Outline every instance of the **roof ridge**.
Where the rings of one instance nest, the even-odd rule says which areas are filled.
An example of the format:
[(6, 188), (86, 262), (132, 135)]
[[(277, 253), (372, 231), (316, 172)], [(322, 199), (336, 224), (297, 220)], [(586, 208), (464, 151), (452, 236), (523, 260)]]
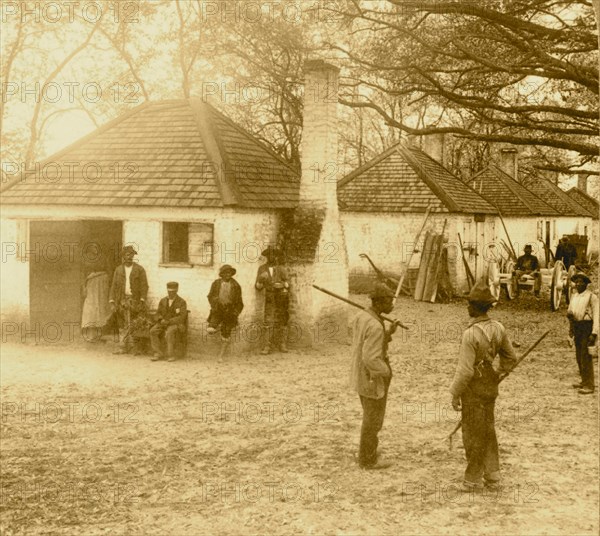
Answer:
[[(499, 177), (502, 181), (510, 190), (518, 198), (526, 205), (528, 209), (536, 215), (561, 215), (558, 211), (552, 207), (541, 198), (522, 184), (498, 167), (496, 164), (492, 163), (487, 166), (493, 168), (500, 173)], [(528, 193), (536, 198), (544, 205), (550, 209), (550, 213), (542, 213), (536, 210), (524, 199), (515, 190), (515, 187), (524, 189)]]
[(575, 186), (564, 192), (568, 194), (568, 193), (574, 190), (575, 190), (575, 193), (583, 195), (586, 198), (591, 201), (596, 205), (600, 205), (600, 202), (596, 199), (576, 186)]
[[(453, 198), (438, 184), (430, 179), (425, 171), (420, 164), (410, 152), (411, 149), (417, 149), (415, 146), (410, 148), (404, 145), (397, 147), (398, 152), (405, 158), (406, 158), (413, 169), (419, 177), (433, 192), (443, 203), (450, 212), (462, 212), (460, 208)], [(420, 151), (424, 154), (422, 150), (418, 149)]]
[(299, 170), (290, 165), (286, 160), (269, 147), (256, 139), (254, 135), (233, 120), (217, 108), (209, 103), (204, 101), (202, 104), (212, 111), (220, 116), (242, 134), (255, 144), (266, 151), (272, 156), (278, 160), (284, 165), (289, 168), (291, 172), (298, 173)]
[[(86, 143), (125, 120), (151, 106), (155, 101), (145, 101), (145, 102), (110, 120), (94, 130), (44, 159), (39, 163), (40, 167), (44, 167), (47, 163), (59, 158), (70, 152), (74, 149)], [(5, 184), (0, 186), (0, 192), (1, 194), (20, 182), (20, 178), (16, 177)]]
[(372, 167), (379, 163), (386, 158), (391, 155), (402, 142), (398, 142), (391, 146), (358, 168), (348, 174), (342, 178), (338, 182), (338, 187), (342, 187), (352, 180)]
[(455, 180), (468, 188), (493, 208), (500, 210), (491, 203), (481, 194), (471, 186), (468, 183), (469, 181), (466, 182), (462, 180), (453, 173), (445, 166), (440, 162), (436, 160), (424, 150), (415, 146), (414, 149), (420, 152), (430, 160), (434, 163), (440, 167), (445, 171)]
[(584, 208), (579, 205), (572, 199), (567, 195), (565, 191), (556, 184), (544, 177), (540, 177), (536, 175), (535, 177), (541, 179), (541, 182), (547, 183), (554, 191), (561, 201), (568, 206), (571, 213), (566, 215), (580, 216), (581, 217), (587, 215), (582, 213), (582, 211), (588, 214), (588, 211)]

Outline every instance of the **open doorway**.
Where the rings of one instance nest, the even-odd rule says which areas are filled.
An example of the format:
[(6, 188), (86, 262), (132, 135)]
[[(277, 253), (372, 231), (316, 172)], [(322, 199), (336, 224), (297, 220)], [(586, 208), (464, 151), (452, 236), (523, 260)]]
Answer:
[(30, 230), (29, 260), (30, 268), (30, 320), (31, 328), (39, 339), (46, 342), (69, 342), (80, 338), (81, 319), (85, 281), (90, 272), (105, 271), (110, 284), (115, 267), (120, 261), (120, 252), (122, 240), (122, 221), (98, 221), (84, 220), (82, 221), (30, 221)]

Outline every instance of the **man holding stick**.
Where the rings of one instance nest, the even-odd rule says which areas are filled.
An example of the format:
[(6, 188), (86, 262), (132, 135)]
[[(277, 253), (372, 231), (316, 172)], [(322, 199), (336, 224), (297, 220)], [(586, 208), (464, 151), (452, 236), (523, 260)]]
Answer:
[[(517, 361), (512, 345), (509, 340), (504, 326), (499, 322), (489, 318), (487, 312), (497, 300), (492, 295), (488, 285), (481, 281), (472, 288), (468, 298), (468, 314), (473, 320), (463, 334), (459, 354), (459, 360), (450, 391), (452, 395), (452, 407), (462, 413), (462, 433), (467, 462), (463, 485), (463, 491), (482, 490), (484, 485), (489, 488), (498, 488), (500, 480), (500, 472), (498, 448), (494, 419), (495, 401), (498, 394), (498, 385), (501, 375), (510, 371)], [(498, 354), (500, 358), (499, 371), (493, 369), (493, 361)]]
[(391, 462), (381, 459), (377, 454), (378, 434), (382, 427), (386, 410), (387, 396), (392, 373), (387, 354), (388, 344), (399, 323), (394, 322), (386, 331), (381, 313), (390, 313), (393, 308), (394, 292), (382, 283), (378, 283), (371, 295), (371, 307), (357, 314), (352, 323), (353, 338), (352, 351), (351, 386), (359, 395), (363, 411), (358, 462), (361, 468), (368, 470), (384, 469), (391, 466)]

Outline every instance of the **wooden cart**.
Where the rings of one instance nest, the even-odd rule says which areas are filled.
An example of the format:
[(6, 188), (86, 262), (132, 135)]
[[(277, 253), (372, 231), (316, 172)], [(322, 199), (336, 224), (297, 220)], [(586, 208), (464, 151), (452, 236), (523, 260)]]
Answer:
[[(505, 294), (508, 300), (516, 299), (519, 290), (532, 290), (534, 286), (534, 278), (530, 275), (522, 275), (518, 281), (514, 271), (515, 262), (511, 260), (506, 263), (503, 271), (501, 272), (497, 261), (491, 261), (488, 265), (487, 277), (491, 293), (498, 299), (500, 299), (501, 288), (505, 288)], [(555, 261), (553, 268), (542, 268), (540, 271), (542, 278), (542, 288), (546, 287), (550, 287), (550, 306), (552, 311), (557, 311), (560, 307), (563, 295), (567, 304), (568, 304), (573, 291), (573, 287), (571, 283), (571, 278), (577, 271), (575, 266), (571, 266), (567, 271), (562, 261)]]

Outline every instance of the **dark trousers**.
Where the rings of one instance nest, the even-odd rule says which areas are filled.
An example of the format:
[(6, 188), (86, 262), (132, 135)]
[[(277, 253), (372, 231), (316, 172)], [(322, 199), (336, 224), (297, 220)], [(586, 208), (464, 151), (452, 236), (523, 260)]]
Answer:
[(377, 460), (378, 434), (382, 427), (385, 415), (390, 379), (385, 379), (385, 395), (380, 399), (376, 399), (360, 396), (360, 400), (363, 408), (363, 419), (361, 429), (359, 452), (359, 466), (367, 466), (375, 464)]
[(218, 305), (212, 308), (208, 320), (209, 327), (218, 328), (220, 325), (221, 335), (225, 340), (229, 338), (233, 329), (238, 325), (238, 315), (230, 306), (218, 304)]
[(494, 416), (495, 400), (484, 400), (467, 392), (462, 398), (462, 434), (467, 463), (464, 479), (467, 484), (481, 485), (482, 476), (486, 481), (495, 482), (500, 481), (498, 443), (495, 428), (495, 420)]
[(583, 387), (595, 390), (593, 363), (592, 358), (588, 351), (588, 340), (591, 334), (593, 325), (592, 320), (585, 320), (581, 321), (572, 321), (577, 363)]

